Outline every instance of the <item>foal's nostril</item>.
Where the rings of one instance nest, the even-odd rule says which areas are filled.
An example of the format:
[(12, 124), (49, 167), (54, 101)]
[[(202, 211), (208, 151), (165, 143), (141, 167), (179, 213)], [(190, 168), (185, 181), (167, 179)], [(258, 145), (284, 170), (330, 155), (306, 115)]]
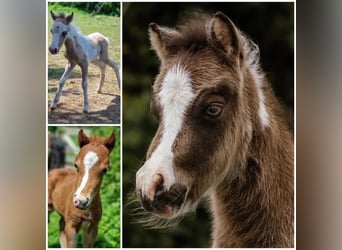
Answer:
[(49, 50), (51, 54), (56, 54), (58, 52), (57, 48), (55, 48), (49, 47)]
[(157, 188), (155, 189), (157, 189), (163, 186), (164, 180), (163, 176), (160, 174), (155, 174), (152, 179), (152, 182), (155, 183), (155, 184)]
[(154, 174), (152, 178), (152, 181), (150, 186), (147, 192), (147, 196), (148, 196), (150, 200), (153, 200), (155, 195), (158, 191), (163, 189), (164, 179), (162, 175), (160, 174)]
[(74, 205), (77, 206), (81, 203), (80, 202), (78, 199), (74, 199)]

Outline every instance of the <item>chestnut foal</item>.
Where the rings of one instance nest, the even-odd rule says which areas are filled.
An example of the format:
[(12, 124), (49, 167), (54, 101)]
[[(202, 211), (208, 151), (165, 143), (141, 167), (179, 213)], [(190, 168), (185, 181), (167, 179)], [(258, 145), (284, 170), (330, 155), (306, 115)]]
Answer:
[(100, 139), (93, 137), (89, 138), (84, 134), (83, 130), (80, 130), (78, 136), (80, 151), (76, 157), (75, 163), (76, 171), (70, 168), (56, 169), (50, 171), (48, 177), (48, 204), (49, 214), (55, 210), (61, 216), (59, 224), (60, 226), (60, 241), (61, 247), (76, 247), (77, 239), (77, 234), (81, 228), (84, 232), (83, 247), (92, 247), (98, 231), (98, 224), (100, 220), (102, 212), (102, 208), (100, 196), (100, 186), (104, 175), (108, 169), (109, 165), (109, 156), (115, 144), (115, 136), (113, 132), (107, 139)]

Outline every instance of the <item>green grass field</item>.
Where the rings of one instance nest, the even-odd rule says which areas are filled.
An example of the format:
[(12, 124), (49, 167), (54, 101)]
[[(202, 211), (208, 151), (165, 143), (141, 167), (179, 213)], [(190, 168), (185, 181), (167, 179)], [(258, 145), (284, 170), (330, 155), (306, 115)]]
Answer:
[[(103, 211), (101, 220), (99, 226), (99, 231), (93, 247), (100, 248), (116, 248), (120, 247), (120, 143), (120, 127), (105, 127), (85, 127), (92, 132), (86, 134), (89, 136), (94, 135), (101, 137), (107, 137), (113, 130), (116, 136), (116, 144), (110, 156), (110, 168), (104, 176), (100, 191)], [(50, 215), (50, 221), (48, 225), (48, 247), (54, 248), (55, 247), (60, 247), (59, 238), (59, 215), (55, 212)], [(79, 234), (77, 247), (82, 247), (82, 234)], [(71, 136), (73, 140), (77, 145), (77, 134)], [(63, 127), (58, 127), (57, 131), (63, 130)], [(52, 126), (48, 129), (51, 130)]]

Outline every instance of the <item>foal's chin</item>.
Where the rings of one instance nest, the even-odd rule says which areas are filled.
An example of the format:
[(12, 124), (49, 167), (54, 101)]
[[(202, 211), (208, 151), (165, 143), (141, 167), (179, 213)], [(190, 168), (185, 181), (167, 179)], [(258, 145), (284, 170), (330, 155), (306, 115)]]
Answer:
[(89, 205), (83, 206), (84, 205), (79, 205), (74, 207), (81, 210), (87, 210), (90, 206)]

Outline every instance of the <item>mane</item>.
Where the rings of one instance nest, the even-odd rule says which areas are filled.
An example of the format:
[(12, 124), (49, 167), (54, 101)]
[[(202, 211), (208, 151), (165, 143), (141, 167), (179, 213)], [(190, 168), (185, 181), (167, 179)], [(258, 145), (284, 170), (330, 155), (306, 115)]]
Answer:
[(82, 35), (80, 28), (72, 22), (70, 24), (71, 32), (74, 34), (78, 33), (76, 34), (81, 34)]

